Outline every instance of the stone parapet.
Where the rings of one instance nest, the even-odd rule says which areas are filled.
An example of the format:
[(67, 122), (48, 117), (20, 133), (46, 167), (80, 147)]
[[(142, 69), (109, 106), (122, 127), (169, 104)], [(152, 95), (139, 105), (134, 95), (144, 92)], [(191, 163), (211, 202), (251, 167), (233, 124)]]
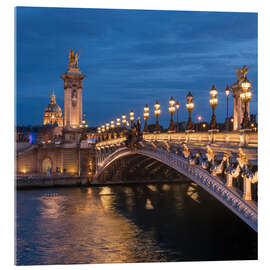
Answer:
[(211, 144), (227, 146), (248, 147), (258, 148), (258, 134), (254, 132), (245, 133), (241, 132), (219, 132), (215, 133), (201, 132), (196, 133), (175, 133), (143, 134), (143, 139), (146, 141), (168, 141), (181, 143), (194, 144)]

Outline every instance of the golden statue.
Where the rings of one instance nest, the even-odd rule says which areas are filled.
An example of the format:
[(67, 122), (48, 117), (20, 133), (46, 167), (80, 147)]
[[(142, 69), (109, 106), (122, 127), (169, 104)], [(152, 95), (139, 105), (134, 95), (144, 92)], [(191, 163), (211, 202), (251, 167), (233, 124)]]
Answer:
[(75, 54), (75, 51), (72, 49), (70, 49), (69, 56), (69, 60), (68, 71), (79, 71), (78, 61), (79, 59), (78, 50)]
[(237, 78), (239, 82), (240, 81), (243, 80), (248, 72), (248, 69), (246, 65), (244, 65), (242, 69), (240, 68), (241, 69), (236, 69), (237, 74)]

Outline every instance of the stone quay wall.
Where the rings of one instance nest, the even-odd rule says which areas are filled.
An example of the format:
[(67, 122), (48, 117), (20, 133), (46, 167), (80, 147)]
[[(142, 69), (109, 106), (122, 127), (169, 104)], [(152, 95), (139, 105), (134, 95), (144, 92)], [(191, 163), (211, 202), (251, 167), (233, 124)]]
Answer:
[(58, 187), (79, 186), (88, 186), (90, 182), (88, 178), (84, 177), (73, 177), (67, 176), (59, 177), (47, 177), (43, 176), (37, 177), (32, 177), (28, 176), (26, 177), (22, 177), (18, 176), (16, 179), (16, 188), (18, 189), (31, 188), (37, 188)]

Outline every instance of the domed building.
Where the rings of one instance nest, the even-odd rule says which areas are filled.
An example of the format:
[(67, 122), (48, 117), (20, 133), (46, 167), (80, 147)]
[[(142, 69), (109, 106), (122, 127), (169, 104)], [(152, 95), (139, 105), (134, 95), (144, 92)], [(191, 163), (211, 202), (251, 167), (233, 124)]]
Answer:
[(48, 125), (48, 124), (52, 125), (56, 124), (59, 127), (63, 127), (63, 118), (62, 111), (60, 107), (56, 102), (56, 97), (53, 90), (50, 103), (46, 108), (44, 113), (43, 122), (44, 125)]

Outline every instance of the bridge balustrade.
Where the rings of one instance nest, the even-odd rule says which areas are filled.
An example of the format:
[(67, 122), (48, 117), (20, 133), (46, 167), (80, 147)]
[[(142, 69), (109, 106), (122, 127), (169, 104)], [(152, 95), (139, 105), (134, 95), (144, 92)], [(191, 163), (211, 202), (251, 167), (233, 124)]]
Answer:
[(258, 134), (254, 132), (247, 133), (241, 132), (223, 132), (219, 133), (219, 132), (214, 133), (208, 132), (200, 132), (198, 133), (170, 133), (148, 134), (143, 134), (143, 139), (146, 141), (167, 141), (183, 143), (194, 144), (210, 144), (225, 145), (229, 145), (243, 147), (258, 147)]

